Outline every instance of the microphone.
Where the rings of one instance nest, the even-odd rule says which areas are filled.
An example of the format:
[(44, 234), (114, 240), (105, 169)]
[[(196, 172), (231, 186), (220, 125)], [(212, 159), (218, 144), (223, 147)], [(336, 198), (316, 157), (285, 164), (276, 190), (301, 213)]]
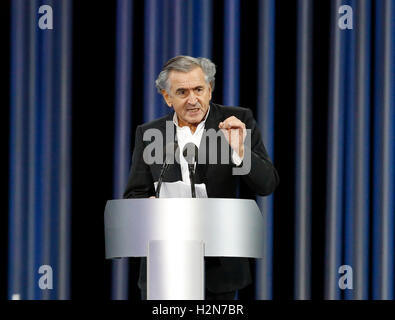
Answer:
[(165, 150), (165, 159), (163, 164), (161, 170), (156, 190), (156, 198), (159, 198), (160, 191), (163, 178), (169, 166), (174, 163), (174, 159), (175, 155), (178, 150), (178, 144), (174, 142), (171, 142), (166, 145)]
[(188, 168), (190, 177), (191, 187), (192, 198), (196, 198), (195, 185), (195, 164), (197, 160), (198, 156), (198, 150), (197, 146), (193, 143), (188, 143), (184, 146), (183, 151), (183, 155), (188, 164)]

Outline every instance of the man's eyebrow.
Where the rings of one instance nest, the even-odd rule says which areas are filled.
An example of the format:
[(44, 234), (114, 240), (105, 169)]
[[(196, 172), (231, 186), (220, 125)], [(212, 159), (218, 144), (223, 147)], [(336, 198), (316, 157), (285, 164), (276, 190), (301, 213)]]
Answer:
[[(185, 90), (190, 90), (187, 88), (180, 87), (182, 88), (177, 88), (176, 91)], [(194, 90), (199, 88), (203, 88), (203, 86), (202, 85), (199, 85), (191, 89)]]

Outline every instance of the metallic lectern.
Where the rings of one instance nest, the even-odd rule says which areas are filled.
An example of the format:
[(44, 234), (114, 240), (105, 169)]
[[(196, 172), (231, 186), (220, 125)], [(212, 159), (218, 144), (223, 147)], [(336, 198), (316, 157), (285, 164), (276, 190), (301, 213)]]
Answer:
[(105, 250), (107, 259), (131, 257), (147, 257), (147, 298), (153, 300), (167, 300), (171, 299), (192, 300), (204, 299), (204, 256), (240, 257), (263, 258), (263, 217), (255, 201), (242, 199), (192, 198), (157, 198), (155, 199), (135, 199), (109, 200), (106, 205), (104, 218), (105, 226)]

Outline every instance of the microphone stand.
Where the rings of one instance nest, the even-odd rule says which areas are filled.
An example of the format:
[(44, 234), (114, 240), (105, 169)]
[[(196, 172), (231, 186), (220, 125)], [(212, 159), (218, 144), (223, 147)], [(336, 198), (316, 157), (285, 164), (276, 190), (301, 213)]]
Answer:
[(178, 147), (176, 140), (175, 142), (171, 142), (167, 144), (165, 148), (166, 152), (166, 153), (163, 165), (160, 173), (156, 190), (155, 195), (156, 198), (159, 198), (161, 186), (162, 184), (163, 178), (171, 163), (172, 165), (175, 157), (173, 156), (177, 157)]
[[(188, 164), (189, 175), (190, 179), (191, 187), (192, 198), (196, 198), (195, 185), (195, 163), (197, 162), (198, 156), (198, 149), (196, 145), (194, 143), (190, 142), (185, 145), (183, 149), (183, 155), (185, 159)], [(193, 152), (191, 155), (191, 151)]]
[(192, 198), (196, 198), (195, 185), (195, 179), (194, 164), (188, 164), (189, 174), (191, 184), (191, 188)]
[(160, 191), (163, 178), (163, 177), (167, 170), (169, 166), (169, 163), (167, 163), (166, 160), (162, 167), (158, 181), (158, 184), (156, 190), (156, 198), (159, 198)]

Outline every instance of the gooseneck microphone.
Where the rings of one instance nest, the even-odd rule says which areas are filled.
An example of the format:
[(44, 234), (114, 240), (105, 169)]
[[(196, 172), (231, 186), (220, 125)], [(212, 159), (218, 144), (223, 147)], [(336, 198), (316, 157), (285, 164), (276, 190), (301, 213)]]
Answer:
[(198, 150), (197, 146), (193, 143), (188, 143), (184, 146), (183, 151), (183, 155), (188, 164), (188, 168), (189, 172), (191, 187), (192, 198), (196, 198), (195, 185), (195, 163), (197, 162), (198, 154)]
[(174, 142), (171, 142), (166, 145), (165, 150), (165, 159), (163, 164), (161, 170), (156, 190), (156, 198), (159, 198), (160, 192), (161, 187), (164, 176), (170, 165), (170, 164), (174, 164), (174, 161), (178, 147), (178, 144)]

